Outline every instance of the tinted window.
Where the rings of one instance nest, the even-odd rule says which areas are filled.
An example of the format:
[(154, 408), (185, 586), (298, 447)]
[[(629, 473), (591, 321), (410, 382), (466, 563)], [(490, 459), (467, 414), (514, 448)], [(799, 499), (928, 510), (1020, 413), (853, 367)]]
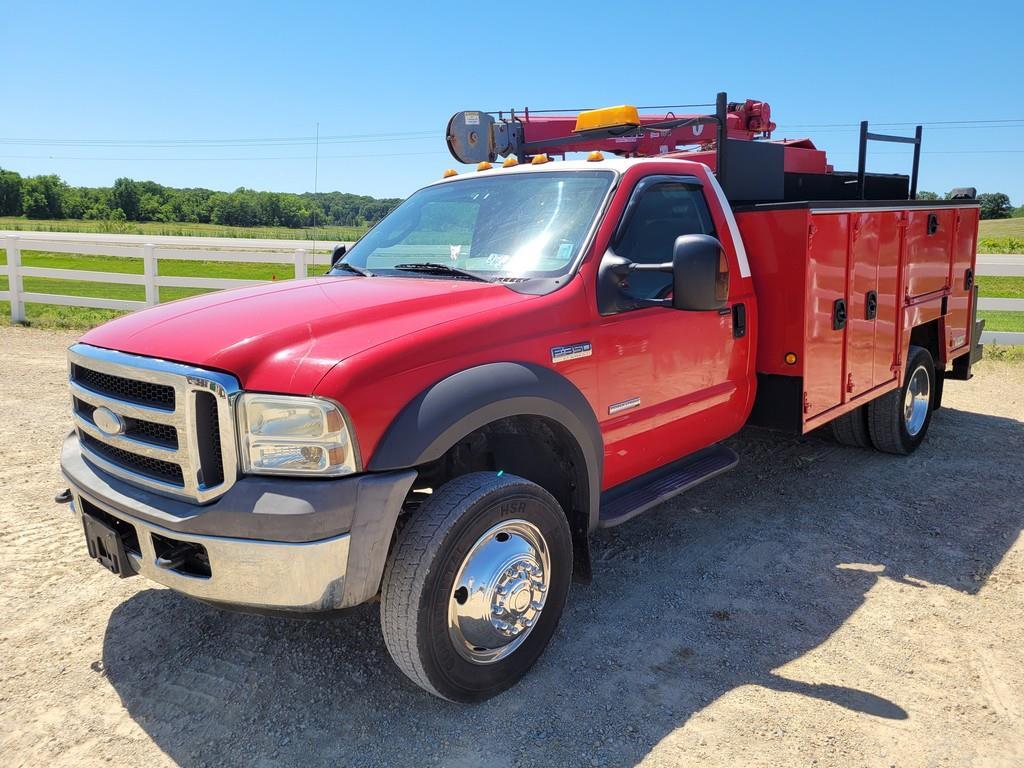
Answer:
[[(678, 182), (658, 183), (639, 194), (626, 227), (614, 248), (615, 253), (637, 263), (659, 263), (671, 261), (676, 237), (687, 234), (715, 234), (713, 224), (700, 187)], [(672, 283), (672, 276), (668, 273), (635, 273), (629, 277), (630, 292), (634, 295), (647, 298), (664, 297)]]

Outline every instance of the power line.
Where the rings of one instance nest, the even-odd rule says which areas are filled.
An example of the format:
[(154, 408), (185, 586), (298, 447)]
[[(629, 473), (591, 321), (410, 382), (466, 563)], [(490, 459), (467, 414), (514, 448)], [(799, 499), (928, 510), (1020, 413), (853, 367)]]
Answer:
[[(134, 147), (157, 148), (200, 147), (223, 147), (242, 146), (247, 147), (270, 146), (275, 147), (298, 146), (314, 146), (317, 142), (316, 136), (299, 136), (294, 137), (218, 139), (51, 139), (29, 138), (0, 138), (0, 145), (87, 147)], [(413, 141), (436, 137), (437, 130), (415, 131), (397, 133), (320, 136), (319, 144), (370, 143), (396, 141)]]
[[(521, 117), (525, 116), (527, 112), (530, 114), (567, 114), (578, 113), (595, 109), (592, 107), (585, 108), (544, 109), (522, 108), (510, 108), (503, 110), (497, 110), (485, 111), (485, 114), (497, 115), (500, 114), (511, 114), (515, 112)], [(653, 105), (636, 107), (637, 111), (660, 110), (670, 110), (697, 107), (716, 107), (715, 103), (696, 103), (692, 104), (662, 105)]]
[[(869, 121), (869, 126), (880, 127), (914, 127), (918, 125), (929, 126), (949, 125), (960, 126), (969, 126), (987, 124), (1014, 123), (1024, 123), (1024, 118), (1006, 118), (1002, 119), (978, 120), (917, 121), (903, 122), (879, 122)], [(860, 122), (853, 123), (805, 124), (782, 124), (792, 128), (844, 128), (848, 127), (859, 128)]]
[[(318, 120), (316, 123), (316, 141), (314, 155), (314, 183), (313, 187), (314, 197), (318, 192), (319, 149), (320, 129), (320, 124)], [(316, 218), (317, 209), (314, 205), (312, 212), (313, 240), (311, 252), (315, 254), (316, 250), (317, 219)]]
[[(240, 148), (310, 146), (314, 149), (314, 155), (253, 155), (198, 157), (157, 156), (151, 157), (109, 157), (97, 155), (0, 155), (9, 159), (90, 160), (129, 162), (173, 161), (178, 162), (289, 161), (316, 160), (319, 144), (350, 144), (407, 141), (418, 141), (438, 136), (435, 130), (313, 136), (186, 139), (68, 139), (0, 138), (0, 146), (28, 146), (94, 149), (135, 147), (153, 149), (190, 148)], [(870, 122), (873, 127), (896, 128), (920, 125), (929, 126), (931, 130), (963, 130), (979, 128), (1024, 128), (1024, 117), (979, 120), (953, 120), (910, 122)], [(318, 155), (323, 159), (383, 158), (440, 155), (447, 154), (440, 151), (403, 152)], [(821, 132), (841, 133), (859, 130), (859, 123), (829, 123), (825, 124), (783, 124), (783, 129), (789, 131), (811, 129)], [(923, 154), (991, 154), (1022, 153), (1016, 149), (979, 149), (975, 150), (925, 150)], [(880, 152), (875, 154), (902, 154), (898, 152)], [(854, 153), (832, 152), (834, 156)]]
[[(819, 128), (815, 129), (795, 128), (791, 126), (785, 126), (776, 129), (775, 134), (784, 133), (792, 134), (797, 133), (818, 136), (826, 135), (833, 136), (840, 134), (854, 134), (859, 131), (859, 127), (837, 128)], [(964, 130), (1011, 129), (1024, 129), (1024, 123), (1017, 125), (986, 125), (964, 126), (932, 126), (927, 129), (927, 135), (934, 135), (936, 131)], [(872, 129), (880, 127), (871, 124)]]
[[(0, 155), (3, 159), (26, 160), (94, 160), (103, 161), (134, 162), (169, 161), (186, 163), (195, 162), (223, 162), (263, 160), (315, 160), (314, 155), (286, 155), (276, 156), (254, 155), (242, 155), (230, 158), (137, 158), (112, 158), (95, 155), (90, 156), (76, 155)], [(409, 152), (377, 153), (354, 155), (320, 155), (319, 160), (350, 160), (358, 158), (405, 158), (428, 155), (448, 155), (438, 150), (427, 152)]]
[[(988, 150), (981, 149), (977, 150), (929, 150), (922, 151), (922, 154), (994, 154), (1017, 153), (1024, 153), (1024, 149), (1002, 149)], [(898, 152), (888, 151), (872, 152), (870, 156), (881, 155), (904, 155), (913, 152), (909, 149), (905, 152)], [(849, 156), (857, 156), (858, 152), (829, 152), (828, 155)]]
[[(316, 160), (315, 155), (304, 156), (246, 156), (224, 157), (112, 157), (69, 155), (0, 155), (0, 159), (25, 159), (50, 160), (141, 162), (158, 162), (163, 161), (186, 162), (284, 161), (305, 161)], [(383, 159), (420, 156), (448, 156), (447, 152), (438, 150), (421, 152), (332, 155), (320, 155), (320, 159), (354, 159), (377, 158)], [(921, 154), (963, 154), (967, 155), (984, 154), (1024, 154), (1024, 149), (980, 149), (976, 150), (923, 150)], [(886, 151), (872, 152), (871, 156), (884, 155), (903, 155), (912, 151), (908, 149), (906, 153)], [(856, 156), (856, 152), (830, 152), (829, 156)]]
[[(0, 145), (87, 147), (141, 147), (152, 148), (258, 146), (314, 146), (317, 142), (317, 136), (288, 136), (284, 137), (263, 137), (144, 139), (113, 138), (93, 139), (0, 137)], [(320, 144), (370, 143), (397, 141), (413, 141), (435, 137), (439, 134), (435, 128), (400, 132), (326, 135), (318, 137)], [(1024, 118), (1004, 118), (984, 120), (961, 120), (890, 122), (873, 122), (869, 124), (875, 127), (911, 127), (921, 125), (954, 130), (975, 127), (1002, 127), (1017, 128), (1024, 127)], [(791, 124), (782, 123), (785, 130), (805, 129), (859, 129), (859, 123)]]
[[(314, 155), (263, 156), (256, 155), (228, 158), (123, 158), (87, 157), (80, 155), (0, 155), (0, 159), (8, 160), (66, 160), (134, 162), (144, 163), (172, 161), (178, 163), (219, 163), (272, 161), (315, 161)], [(402, 158), (440, 156), (447, 156), (447, 152), (436, 151), (432, 152), (413, 152), (355, 155), (320, 155), (319, 160), (351, 160), (371, 158)], [(922, 155), (1017, 155), (1024, 154), (1024, 150), (923, 150)], [(854, 157), (856, 152), (828, 152), (830, 157)], [(871, 157), (882, 155), (905, 155), (911, 152), (907, 149), (906, 153), (894, 152), (872, 152)]]

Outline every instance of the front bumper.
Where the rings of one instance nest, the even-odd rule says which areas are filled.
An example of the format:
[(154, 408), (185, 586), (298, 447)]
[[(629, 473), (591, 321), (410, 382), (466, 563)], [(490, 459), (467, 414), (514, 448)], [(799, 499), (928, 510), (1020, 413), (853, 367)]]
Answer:
[[(416, 475), (414, 470), (362, 475), (331, 480), (302, 480), (287, 478), (244, 477), (216, 501), (203, 506), (165, 497), (119, 480), (93, 466), (82, 455), (74, 432), (66, 439), (61, 456), (61, 469), (69, 484), (75, 513), (93, 515), (126, 532), (126, 555), (135, 571), (151, 580), (198, 599), (245, 609), (302, 612), (320, 612), (350, 607), (371, 599), (378, 591), (397, 516)], [(208, 576), (162, 565), (158, 549), (181, 544), (201, 546), (209, 562)]]

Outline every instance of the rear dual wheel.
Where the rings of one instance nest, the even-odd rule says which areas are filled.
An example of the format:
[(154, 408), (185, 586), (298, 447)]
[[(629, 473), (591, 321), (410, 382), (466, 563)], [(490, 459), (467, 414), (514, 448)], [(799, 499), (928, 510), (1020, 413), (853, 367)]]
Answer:
[(867, 420), (867, 409), (864, 405), (831, 421), (833, 434), (836, 440), (844, 445), (868, 449), (873, 447), (870, 436)]
[(936, 373), (933, 358), (923, 347), (910, 346), (905, 378), (901, 387), (877, 398), (862, 406), (832, 421), (833, 434), (840, 443), (861, 448), (873, 448), (888, 453), (905, 455), (913, 452), (923, 441), (930, 425), (936, 394)]
[(936, 374), (933, 358), (927, 350), (921, 347), (911, 346), (902, 387), (873, 400), (867, 406), (867, 422), (872, 442), (878, 450), (889, 453), (906, 455), (913, 452), (923, 441), (930, 425), (936, 389)]
[(541, 656), (556, 628), (563, 609), (571, 579), (572, 541), (566, 517), (556, 500), (542, 488), (519, 477), (481, 472), (458, 477), (435, 491), (398, 534), (382, 583), (381, 616), (384, 641), (397, 666), (414, 682), (434, 695), (453, 701), (468, 702), (490, 698), (517, 682)]

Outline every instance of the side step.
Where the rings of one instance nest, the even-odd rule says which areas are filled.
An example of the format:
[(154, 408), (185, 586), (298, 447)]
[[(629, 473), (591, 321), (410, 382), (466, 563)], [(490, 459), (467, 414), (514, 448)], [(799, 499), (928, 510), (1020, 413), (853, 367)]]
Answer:
[(739, 460), (737, 454), (727, 447), (716, 445), (698, 452), (602, 494), (599, 527), (606, 528), (622, 524), (649, 509), (701, 483), (735, 467)]

